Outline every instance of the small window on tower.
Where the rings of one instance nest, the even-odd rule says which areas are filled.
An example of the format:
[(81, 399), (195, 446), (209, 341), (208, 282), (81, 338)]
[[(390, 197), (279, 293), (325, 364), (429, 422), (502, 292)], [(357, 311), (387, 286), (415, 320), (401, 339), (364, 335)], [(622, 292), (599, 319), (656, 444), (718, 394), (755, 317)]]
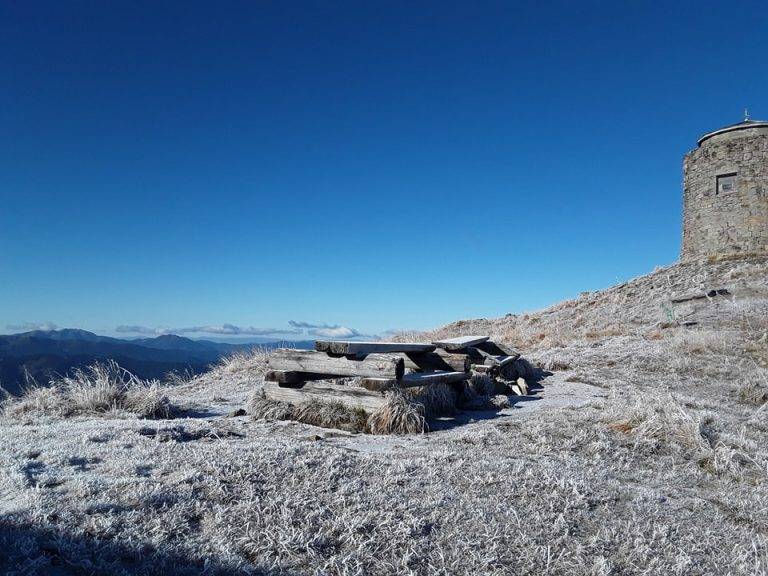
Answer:
[(716, 194), (721, 194), (729, 193), (735, 191), (736, 185), (736, 173), (731, 173), (727, 174), (717, 175), (716, 190)]

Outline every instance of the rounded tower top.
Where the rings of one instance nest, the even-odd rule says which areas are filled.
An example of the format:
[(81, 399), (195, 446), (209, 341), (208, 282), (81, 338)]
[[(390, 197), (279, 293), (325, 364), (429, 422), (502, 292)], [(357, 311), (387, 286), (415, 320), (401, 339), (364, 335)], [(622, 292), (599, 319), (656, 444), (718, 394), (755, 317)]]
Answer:
[(699, 147), (707, 140), (713, 137), (731, 133), (739, 131), (755, 129), (761, 129), (768, 130), (768, 121), (750, 120), (748, 114), (745, 114), (745, 118), (742, 122), (724, 127), (720, 129), (707, 133), (700, 137), (697, 143)]
[(751, 120), (746, 112), (743, 121), (705, 134), (698, 141), (699, 146), (685, 155), (683, 166), (683, 241), (681, 256), (683, 260), (706, 259), (714, 262), (723, 259), (768, 255), (768, 121)]

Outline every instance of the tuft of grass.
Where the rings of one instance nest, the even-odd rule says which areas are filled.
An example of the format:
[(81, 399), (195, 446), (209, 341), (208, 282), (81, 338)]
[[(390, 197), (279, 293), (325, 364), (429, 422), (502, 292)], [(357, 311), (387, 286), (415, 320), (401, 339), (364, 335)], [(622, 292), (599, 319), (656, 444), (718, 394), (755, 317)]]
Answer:
[(491, 406), (496, 409), (500, 410), (510, 408), (511, 404), (507, 395), (502, 394), (498, 394), (491, 397), (490, 402)]
[(618, 326), (609, 326), (602, 328), (589, 330), (585, 332), (584, 337), (588, 340), (596, 340), (618, 336), (626, 335), (627, 331)]
[(372, 414), (368, 420), (368, 425), (372, 434), (404, 434), (423, 433), (428, 430), (424, 405), (419, 402), (412, 402), (399, 390), (386, 392), (386, 403)]
[(664, 446), (673, 450), (691, 455), (706, 453), (716, 440), (713, 426), (714, 420), (709, 416), (695, 416), (687, 412), (671, 395), (667, 394), (662, 396), (646, 396), (616, 407), (607, 417), (609, 428), (625, 434), (630, 434), (634, 436), (636, 444), (642, 443), (655, 445), (659, 447)]
[(8, 401), (4, 407), (4, 413), (13, 417), (28, 415), (40, 415), (58, 417), (67, 417), (86, 414), (100, 415), (110, 412), (122, 411), (134, 414), (142, 418), (170, 418), (172, 410), (171, 402), (163, 395), (158, 382), (142, 380), (119, 366), (113, 359), (103, 363), (96, 363), (84, 369), (76, 369), (71, 376), (67, 376), (51, 381), (48, 387), (33, 385), (26, 389), (21, 397)]
[(474, 373), (470, 379), (463, 385), (458, 401), (461, 408), (472, 410), (497, 410), (509, 407), (509, 401), (507, 397), (501, 394), (496, 395), (496, 383), (493, 378), (485, 374)]
[(269, 421), (284, 420), (291, 419), (293, 410), (291, 405), (288, 403), (270, 399), (265, 396), (263, 390), (256, 390), (249, 399), (246, 410), (255, 419), (260, 419)]
[(740, 385), (738, 389), (738, 396), (742, 402), (753, 405), (760, 406), (768, 402), (768, 384), (764, 374), (752, 373), (748, 375), (744, 375), (744, 380)]
[(63, 377), (58, 386), (63, 390), (70, 405), (76, 412), (82, 412), (99, 413), (117, 409), (131, 382), (125, 380), (125, 376), (132, 380), (132, 375), (124, 372), (114, 361), (106, 364), (95, 364), (83, 370), (77, 369), (72, 377)]
[(193, 371), (188, 368), (182, 371), (171, 371), (167, 373), (163, 379), (164, 382), (168, 384), (177, 386), (187, 384), (191, 382), (195, 379), (196, 375)]
[(142, 418), (149, 419), (167, 419), (172, 417), (173, 410), (170, 402), (163, 392), (159, 383), (154, 382), (138, 386), (136, 385), (128, 386), (120, 400), (121, 405), (120, 407)]
[(268, 370), (268, 360), (272, 352), (269, 348), (255, 347), (253, 349), (244, 352), (242, 351), (234, 353), (221, 359), (214, 370), (224, 374), (233, 374), (246, 372), (256, 378), (264, 376)]
[(367, 431), (367, 413), (362, 409), (350, 408), (339, 402), (323, 402), (315, 400), (311, 400), (298, 404), (293, 408), (292, 419), (303, 423), (326, 428), (333, 428), (355, 433)]
[(480, 396), (490, 396), (494, 394), (496, 386), (494, 380), (489, 376), (487, 374), (473, 373), (466, 386), (466, 390), (475, 395)]
[(60, 416), (65, 415), (66, 411), (62, 396), (58, 390), (42, 386), (25, 387), (21, 396), (17, 398), (9, 397), (5, 399), (3, 406), (3, 413), (13, 417), (19, 417), (27, 415), (39, 415)]
[(405, 390), (405, 395), (410, 401), (419, 403), (424, 406), (424, 412), (426, 417), (448, 416), (457, 413), (458, 394), (455, 388), (447, 384), (436, 384), (430, 386)]
[(311, 400), (294, 405), (288, 403), (267, 398), (262, 390), (256, 390), (250, 398), (247, 407), (247, 412), (254, 418), (268, 421), (291, 420), (325, 428), (333, 428), (357, 433), (367, 431), (367, 413), (362, 409), (350, 408), (339, 402), (328, 402)]
[[(724, 475), (740, 481), (765, 477), (765, 462), (755, 458), (759, 451), (755, 443), (746, 439), (743, 430), (737, 434), (729, 433), (721, 420), (711, 413), (695, 414), (687, 410), (670, 394), (655, 396), (646, 396), (616, 407), (608, 417), (608, 427), (618, 432), (633, 436), (635, 440), (635, 447), (647, 455), (662, 453), (674, 454), (694, 463), (703, 470), (712, 475)], [(618, 413), (624, 414), (619, 418), (615, 418)]]

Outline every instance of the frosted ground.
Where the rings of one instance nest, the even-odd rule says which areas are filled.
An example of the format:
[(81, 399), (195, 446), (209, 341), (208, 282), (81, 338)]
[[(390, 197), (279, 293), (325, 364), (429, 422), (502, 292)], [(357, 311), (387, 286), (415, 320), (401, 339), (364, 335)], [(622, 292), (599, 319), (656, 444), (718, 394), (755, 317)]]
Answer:
[[(229, 414), (245, 405), (264, 372), (263, 356), (240, 357), (192, 381), (162, 390), (179, 418), (143, 419), (124, 409), (101, 415), (44, 415), (7, 406), (0, 429), (0, 572), (11, 574), (596, 574), (768, 574), (768, 334), (768, 262), (755, 261), (670, 267), (602, 292), (590, 293), (538, 313), (487, 320), (462, 321), (421, 337), (486, 333), (515, 346), (549, 375), (533, 398), (515, 399), (506, 410), (464, 412), (454, 421), (433, 422), (433, 433), (405, 436), (351, 434), (290, 422), (266, 422)], [(729, 294), (672, 303), (673, 298), (725, 288)]]

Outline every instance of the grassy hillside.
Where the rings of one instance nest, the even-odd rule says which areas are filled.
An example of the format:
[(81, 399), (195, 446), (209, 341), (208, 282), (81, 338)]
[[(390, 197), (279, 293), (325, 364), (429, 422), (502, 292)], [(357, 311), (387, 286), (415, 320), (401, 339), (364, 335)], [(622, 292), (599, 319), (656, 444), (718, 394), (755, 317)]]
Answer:
[[(0, 570), (28, 573), (309, 574), (520, 574), (527, 575), (768, 574), (768, 324), (768, 269), (765, 260), (704, 265), (678, 265), (532, 314), (457, 322), (423, 337), (485, 332), (519, 347), (527, 358), (552, 372), (537, 396), (511, 399), (512, 407), (501, 412), (472, 412), (446, 425), (441, 431), (405, 436), (351, 434), (288, 421), (256, 420), (236, 412), (259, 387), (266, 367), (264, 355), (242, 355), (181, 386), (164, 390), (166, 403), (151, 392), (152, 401), (182, 418), (145, 420), (126, 408), (70, 416), (7, 405), (0, 427)], [(671, 300), (723, 289), (729, 293), (677, 302)]]

